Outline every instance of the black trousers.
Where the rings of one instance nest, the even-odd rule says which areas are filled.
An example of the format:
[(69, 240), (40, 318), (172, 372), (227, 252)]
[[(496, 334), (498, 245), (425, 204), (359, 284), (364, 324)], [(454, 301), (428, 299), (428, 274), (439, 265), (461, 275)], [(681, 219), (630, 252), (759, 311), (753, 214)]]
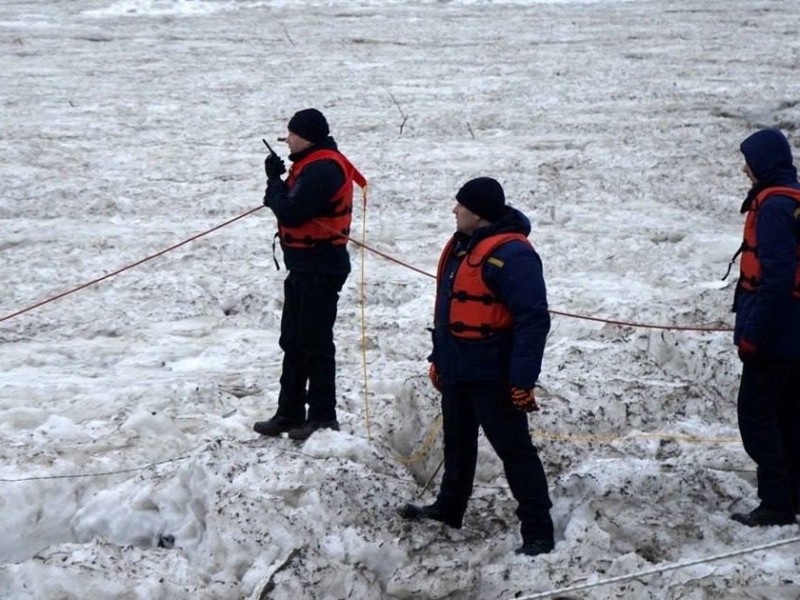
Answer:
[(740, 432), (745, 450), (757, 465), (758, 494), (764, 506), (776, 510), (797, 509), (800, 501), (800, 363), (783, 361), (760, 360), (744, 362), (738, 397), (738, 420)]
[(548, 493), (546, 477), (541, 460), (529, 434), (527, 415), (514, 407), (508, 395), (508, 387), (495, 384), (460, 384), (445, 386), (442, 393), (442, 403), (444, 442), (444, 473), (436, 504), (446, 512), (459, 518), (463, 516), (472, 493), (478, 448), (478, 427), (482, 428), (488, 440), (502, 462), (512, 495), (518, 503), (517, 514), (521, 524), (521, 532), (524, 544), (536, 539), (553, 540), (553, 525), (549, 512), (552, 505)]
[[(333, 331), (336, 318), (339, 294), (348, 274), (323, 274), (291, 271), (284, 282), (284, 297), (279, 344), (284, 353), (277, 414), (302, 423), (307, 418), (312, 421), (328, 421), (336, 419), (335, 350)], [(309, 411), (306, 416), (306, 403)]]

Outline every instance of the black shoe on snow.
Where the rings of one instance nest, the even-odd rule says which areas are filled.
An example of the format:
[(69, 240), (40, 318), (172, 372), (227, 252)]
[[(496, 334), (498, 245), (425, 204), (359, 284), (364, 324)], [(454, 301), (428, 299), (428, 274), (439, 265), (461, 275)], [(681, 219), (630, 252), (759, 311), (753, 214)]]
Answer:
[(338, 421), (334, 419), (329, 421), (307, 421), (299, 426), (292, 428), (288, 433), (288, 438), (299, 441), (303, 441), (307, 439), (316, 431), (320, 429), (330, 429), (336, 431), (340, 430)]
[(796, 524), (794, 511), (790, 509), (784, 510), (775, 510), (763, 507), (761, 504), (760, 506), (748, 513), (736, 513), (731, 516), (732, 519), (749, 527), (758, 527), (779, 525), (779, 526)]
[(288, 432), (302, 425), (302, 422), (300, 422), (277, 415), (268, 420), (256, 422), (253, 427), (254, 431), (262, 435), (273, 437), (279, 436), (281, 433)]
[(412, 520), (417, 520), (428, 519), (441, 522), (453, 528), (458, 529), (462, 528), (462, 518), (446, 514), (440, 507), (435, 504), (425, 506), (421, 506), (408, 503), (399, 508), (397, 512), (403, 519)]
[(520, 547), (515, 550), (515, 554), (529, 556), (536, 556), (542, 554), (546, 554), (550, 552), (554, 549), (554, 542), (549, 540), (542, 540), (535, 540), (525, 543)]

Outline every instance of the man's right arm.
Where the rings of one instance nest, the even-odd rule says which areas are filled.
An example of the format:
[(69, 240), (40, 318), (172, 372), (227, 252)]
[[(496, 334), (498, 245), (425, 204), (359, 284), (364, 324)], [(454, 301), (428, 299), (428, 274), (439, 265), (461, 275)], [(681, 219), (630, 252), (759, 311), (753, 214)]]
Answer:
[(269, 179), (265, 193), (264, 202), (265, 206), (271, 208), (279, 221), (284, 225), (291, 227), (295, 227), (323, 214), (323, 210), (327, 204), (344, 183), (344, 175), (337, 164), (330, 160), (321, 160), (308, 165), (290, 188), (279, 178)]

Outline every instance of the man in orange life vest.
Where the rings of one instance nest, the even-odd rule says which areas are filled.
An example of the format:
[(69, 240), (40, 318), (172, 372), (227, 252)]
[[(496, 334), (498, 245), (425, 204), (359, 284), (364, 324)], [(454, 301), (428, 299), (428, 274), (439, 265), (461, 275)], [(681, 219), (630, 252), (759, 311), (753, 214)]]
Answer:
[(745, 159), (744, 170), (753, 184), (742, 207), (742, 213), (746, 214), (740, 264), (741, 271), (735, 294), (734, 309), (736, 316), (734, 339), (743, 365), (738, 400), (738, 423), (745, 450), (756, 463), (759, 506), (750, 512), (733, 514), (733, 519), (750, 527), (794, 524), (800, 504), (800, 189), (789, 143), (783, 134), (774, 128), (756, 132), (743, 141), (740, 147)]
[(288, 123), (287, 143), (293, 164), (285, 181), (280, 178), (286, 170), (283, 160), (271, 152), (265, 160), (267, 180), (264, 204), (274, 212), (278, 222), (278, 233), (288, 274), (284, 284), (284, 301), (279, 344), (284, 352), (277, 411), (271, 419), (254, 423), (254, 431), (267, 436), (277, 436), (286, 431), (291, 439), (304, 440), (320, 428), (339, 430), (336, 411), (334, 327), (339, 293), (350, 271), (350, 260), (346, 245), (350, 228), (354, 182), (365, 188), (366, 180), (338, 150), (336, 142), (330, 135), (327, 120), (320, 111), (312, 108), (298, 111)]
[(441, 394), (444, 438), (444, 474), (436, 501), (426, 506), (407, 504), (398, 509), (401, 517), (412, 520), (431, 519), (460, 529), (472, 490), (477, 458), (479, 426), (502, 461), (511, 492), (518, 503), (517, 515), (521, 523), (522, 546), (515, 552), (532, 556), (552, 551), (554, 544), (553, 524), (549, 512), (551, 505), (544, 468), (529, 435), (527, 412), (538, 410), (534, 394), (550, 322), (541, 260), (526, 236), (530, 233), (530, 221), (519, 211), (506, 205), (502, 186), (493, 178), (481, 177), (468, 181), (455, 196), (456, 231), (442, 253), (438, 268), (430, 378)]

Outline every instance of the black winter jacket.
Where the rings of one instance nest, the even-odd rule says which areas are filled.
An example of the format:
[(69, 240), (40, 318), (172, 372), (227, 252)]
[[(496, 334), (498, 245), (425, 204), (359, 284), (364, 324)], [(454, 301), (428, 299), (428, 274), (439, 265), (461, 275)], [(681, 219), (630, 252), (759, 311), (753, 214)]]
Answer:
[[(308, 164), (290, 188), (280, 177), (268, 178), (263, 204), (271, 209), (280, 223), (294, 228), (322, 214), (329, 201), (345, 182), (345, 176), (341, 169), (334, 161), (322, 159)], [(319, 273), (346, 274), (350, 272), (351, 267), (349, 254), (346, 245), (336, 245), (328, 243), (324, 243), (308, 248), (293, 248), (283, 247), (284, 261), (287, 270), (293, 271)], [(312, 152), (321, 148), (339, 150), (332, 136), (327, 139), (298, 153), (289, 155), (289, 160), (297, 162)]]

